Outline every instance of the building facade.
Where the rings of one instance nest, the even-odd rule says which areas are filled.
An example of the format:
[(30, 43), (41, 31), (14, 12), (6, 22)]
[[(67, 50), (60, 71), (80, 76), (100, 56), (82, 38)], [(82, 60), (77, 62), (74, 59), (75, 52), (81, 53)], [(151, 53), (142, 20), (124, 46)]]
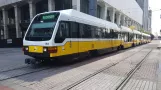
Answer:
[[(13, 47), (13, 43), (18, 44), (17, 42), (21, 43), (22, 45), (22, 39), (27, 29), (30, 22), (35, 15), (39, 13), (50, 11), (59, 10), (70, 9), (74, 9), (99, 18), (115, 23), (119, 26), (123, 25), (124, 26), (130, 27), (131, 26), (135, 26), (138, 30), (141, 28), (142, 24), (142, 18), (143, 12), (135, 0), (0, 0), (0, 41), (3, 46), (2, 41), (4, 44), (11, 44)], [(129, 3), (131, 4), (126, 4), (125, 6), (125, 3)]]
[(146, 31), (150, 31), (151, 29), (151, 19), (150, 21), (151, 17), (149, 17), (149, 9), (148, 11), (149, 5), (148, 0), (136, 0), (140, 7), (142, 8), (143, 12), (143, 29)]
[(149, 14), (148, 23), (148, 28), (149, 32), (153, 33), (152, 32), (152, 10), (149, 10)]

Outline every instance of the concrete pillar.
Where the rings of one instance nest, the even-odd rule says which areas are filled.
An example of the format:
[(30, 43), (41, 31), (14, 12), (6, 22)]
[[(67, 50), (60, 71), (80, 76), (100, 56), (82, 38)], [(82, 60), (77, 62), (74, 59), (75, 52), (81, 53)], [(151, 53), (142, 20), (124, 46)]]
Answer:
[(97, 0), (89, 0), (89, 14), (93, 16), (97, 16)]
[(21, 38), (22, 37), (19, 23), (20, 23), (20, 17), (21, 19), (20, 10), (18, 6), (19, 5), (14, 5), (15, 16), (15, 20), (16, 30), (16, 36), (17, 38)]
[(117, 19), (116, 24), (120, 26), (121, 17), (121, 13), (118, 13), (117, 15)]
[(115, 19), (115, 12), (116, 12), (114, 8), (112, 8), (110, 12), (110, 14), (111, 22), (114, 23)]
[(125, 22), (124, 26), (126, 26), (127, 28), (128, 24), (128, 19), (125, 15)]
[(33, 19), (36, 14), (36, 8), (35, 3), (31, 0), (28, 1), (29, 5), (30, 17), (30, 21)]
[(131, 24), (133, 27), (134, 25), (134, 21), (132, 19)]
[(78, 11), (80, 11), (80, 0), (72, 0), (72, 8)]
[(133, 20), (133, 27), (134, 25), (136, 30), (137, 29), (138, 31), (136, 24), (135, 20), (134, 22)]
[(137, 26), (140, 31), (140, 27), (138, 23), (137, 22)]
[(140, 31), (140, 27), (138, 23), (137, 22), (137, 26)]
[(129, 28), (130, 25), (131, 20), (130, 22), (130, 18), (127, 17), (127, 25)]
[(121, 18), (121, 24), (122, 26), (126, 26), (125, 23), (125, 17), (122, 13)]
[(48, 0), (48, 11), (54, 11), (55, 9), (55, 0)]
[(7, 26), (8, 22), (8, 13), (3, 7), (2, 12), (3, 16), (3, 20), (4, 32), (4, 39), (8, 39), (8, 30)]
[(137, 30), (139, 30), (139, 28), (137, 24), (137, 22), (135, 22), (135, 27), (136, 25)]

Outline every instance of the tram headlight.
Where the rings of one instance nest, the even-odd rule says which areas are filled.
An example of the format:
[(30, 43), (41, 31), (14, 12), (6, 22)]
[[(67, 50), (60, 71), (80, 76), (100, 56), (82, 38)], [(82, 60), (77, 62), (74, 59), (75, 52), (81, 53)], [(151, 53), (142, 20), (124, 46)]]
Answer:
[(44, 52), (48, 51), (47, 50), (47, 48), (44, 48)]
[(25, 49), (27, 52), (29, 50), (27, 46)]

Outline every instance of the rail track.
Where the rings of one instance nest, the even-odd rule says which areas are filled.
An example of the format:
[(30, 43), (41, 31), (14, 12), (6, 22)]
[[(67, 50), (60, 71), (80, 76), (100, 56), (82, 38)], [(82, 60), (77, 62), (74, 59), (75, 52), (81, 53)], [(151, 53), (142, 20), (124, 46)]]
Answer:
[(45, 67), (36, 69), (28, 67), (24, 67), (20, 68), (16, 68), (11, 70), (3, 71), (0, 73), (0, 81), (4, 81), (10, 79), (22, 76), (34, 73), (39, 72), (53, 68), (54, 67)]
[[(19, 77), (35, 73), (43, 71), (54, 68), (57, 69), (61, 69), (61, 67), (54, 67), (56, 66), (47, 67), (37, 68), (37, 69), (26, 66), (21, 66), (23, 67), (13, 68), (15, 69), (10, 69), (5, 71), (1, 71), (0, 74), (0, 81), (4, 81), (10, 79)], [(107, 66), (90, 75), (79, 81), (75, 83), (68, 87), (69, 89), (69, 87), (73, 87), (90, 78), (100, 73), (105, 70), (106, 70), (111, 67), (114, 66), (125, 59), (129, 58), (130, 57), (144, 49), (144, 48), (140, 50), (127, 57), (122, 60), (118, 62), (113, 64), (114, 65), (108, 66)], [(116, 52), (119, 53), (124, 51), (119, 51), (121, 52)]]
[[(105, 67), (91, 74), (76, 82), (62, 89), (65, 90), (70, 90), (82, 83), (95, 76), (98, 74), (99, 74), (104, 71), (109, 69), (114, 66), (127, 59), (136, 54), (140, 51), (144, 49), (142, 49), (137, 52), (125, 58), (120, 61), (109, 66), (105, 66)], [(116, 90), (122, 90), (124, 87), (128, 82), (134, 74), (139, 68), (139, 66), (140, 68), (142, 64), (146, 59), (152, 51), (154, 49), (151, 49), (144, 57), (135, 67), (131, 70), (130, 71), (120, 84), (116, 87)]]

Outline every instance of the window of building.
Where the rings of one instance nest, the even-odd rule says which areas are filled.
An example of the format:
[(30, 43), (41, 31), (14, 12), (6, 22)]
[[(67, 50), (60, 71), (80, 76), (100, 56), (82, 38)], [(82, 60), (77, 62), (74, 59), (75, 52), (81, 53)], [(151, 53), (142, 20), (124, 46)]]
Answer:
[(47, 12), (48, 10), (48, 1), (47, 0), (43, 0), (36, 3), (36, 14), (44, 12)]
[(97, 17), (100, 18), (101, 18), (101, 6), (97, 5)]
[(0, 40), (3, 39), (4, 35), (4, 30), (2, 29), (0, 29)]
[(89, 14), (89, 0), (80, 0), (81, 10), (80, 11), (84, 13)]
[(72, 0), (55, 0), (55, 10), (59, 10), (70, 9), (72, 8)]
[(110, 16), (110, 10), (107, 10), (107, 16), (106, 20), (109, 21), (111, 21)]
[(114, 18), (115, 16), (114, 23), (117, 23), (117, 14), (115, 14)]

